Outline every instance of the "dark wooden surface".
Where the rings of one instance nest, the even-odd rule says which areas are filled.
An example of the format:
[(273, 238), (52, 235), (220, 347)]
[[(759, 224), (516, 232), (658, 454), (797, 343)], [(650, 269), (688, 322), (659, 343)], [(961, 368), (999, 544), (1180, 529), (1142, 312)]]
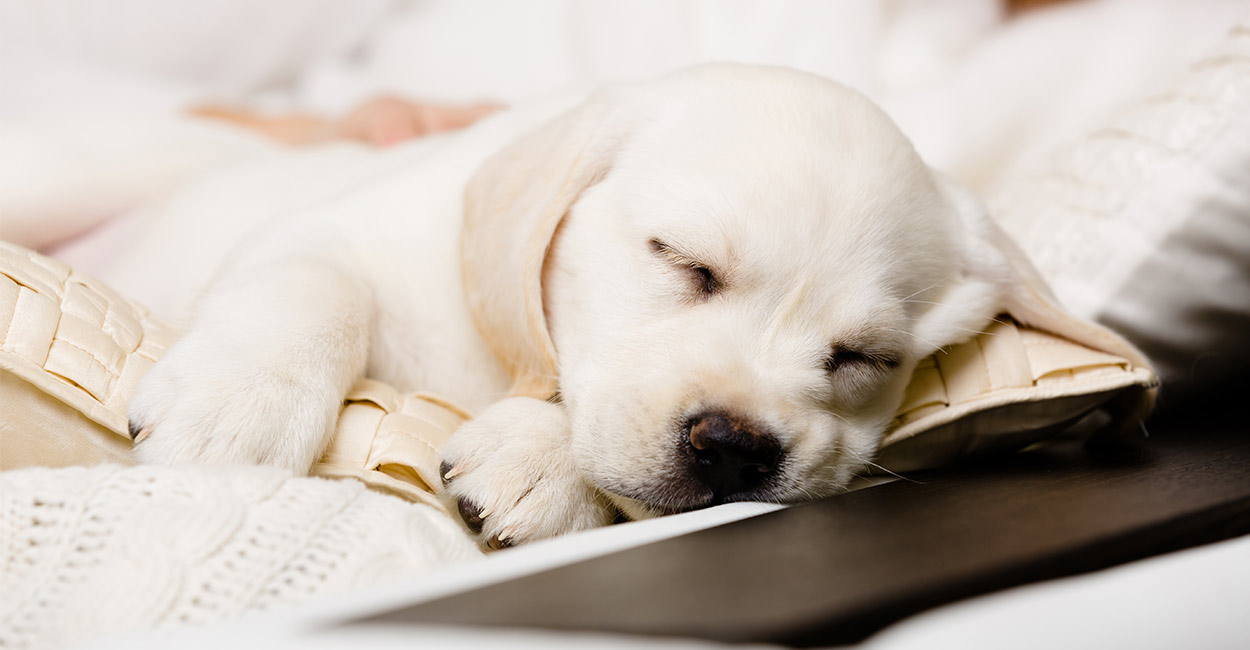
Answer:
[(1074, 442), (916, 477), (714, 528), (357, 621), (354, 625), (430, 622), (518, 626), (698, 637), (733, 642), (760, 641), (807, 645), (853, 642), (912, 613), (954, 600), (1028, 582), (1089, 571), (1250, 531), (1250, 426), (1168, 423), (1148, 439), (1097, 451)]

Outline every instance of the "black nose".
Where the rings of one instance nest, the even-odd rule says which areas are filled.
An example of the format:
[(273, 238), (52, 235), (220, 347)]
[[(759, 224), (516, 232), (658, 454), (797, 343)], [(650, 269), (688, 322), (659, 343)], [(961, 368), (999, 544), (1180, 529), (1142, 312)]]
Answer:
[(708, 412), (692, 417), (688, 422), (689, 440), (693, 450), (693, 473), (712, 491), (714, 503), (719, 503), (759, 486), (769, 477), (779, 462), (781, 450), (776, 437), (749, 422), (722, 412)]

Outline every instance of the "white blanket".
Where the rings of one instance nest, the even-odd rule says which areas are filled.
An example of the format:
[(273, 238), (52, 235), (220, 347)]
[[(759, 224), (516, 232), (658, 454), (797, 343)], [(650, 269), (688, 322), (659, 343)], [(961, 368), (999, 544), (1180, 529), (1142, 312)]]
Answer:
[(86, 468), (16, 470), (0, 474), (0, 647), (21, 648), (69, 645), (117, 633), (212, 623), (334, 594), (409, 579), (437, 567), (480, 557), (480, 553), (455, 522), (437, 509), (369, 491), (358, 481), (296, 478), (276, 468), (224, 466), (183, 468), (101, 466)]

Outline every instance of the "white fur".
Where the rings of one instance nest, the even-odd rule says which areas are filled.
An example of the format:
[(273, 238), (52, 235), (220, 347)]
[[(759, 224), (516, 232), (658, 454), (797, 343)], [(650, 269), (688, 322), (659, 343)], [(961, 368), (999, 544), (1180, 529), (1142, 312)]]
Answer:
[[(774, 485), (751, 498), (790, 501), (836, 493), (874, 453), (917, 360), (978, 330), (1003, 307), (1014, 277), (979, 206), (960, 199), (926, 167), (887, 117), (856, 92), (817, 77), (782, 69), (724, 65), (701, 67), (591, 99), (601, 110), (573, 109), (525, 140), (564, 105), (510, 111), (454, 136), (417, 144), (387, 165), (370, 158), (376, 176), (273, 225), (234, 254), (199, 305), (191, 329), (145, 379), (131, 409), (132, 424), (152, 433), (137, 449), (145, 460), (264, 462), (305, 470), (326, 445), (338, 405), (351, 382), (361, 374), (448, 396), (481, 414), (449, 443), (445, 456), (455, 472), (446, 492), (489, 511), (481, 536), (527, 541), (609, 521), (604, 494), (632, 517), (707, 505), (672, 486), (685, 472), (671, 450), (681, 433), (675, 423), (703, 409), (729, 409), (775, 431), (786, 455)], [(476, 329), (461, 284), (458, 240), (465, 187), (476, 170), (513, 179), (525, 192), (558, 194), (566, 178), (526, 177), (542, 161), (564, 157), (603, 173), (588, 174), (561, 225), (544, 268), (543, 302), (560, 372), (561, 405), (506, 396), (510, 378)], [(704, 301), (694, 296), (688, 273), (650, 248), (655, 237), (718, 271), (724, 290)], [(889, 355), (893, 368), (825, 371), (824, 360), (834, 342)], [(600, 140), (593, 148), (541, 136), (585, 132)], [(489, 155), (508, 146), (515, 155), (487, 161)]]

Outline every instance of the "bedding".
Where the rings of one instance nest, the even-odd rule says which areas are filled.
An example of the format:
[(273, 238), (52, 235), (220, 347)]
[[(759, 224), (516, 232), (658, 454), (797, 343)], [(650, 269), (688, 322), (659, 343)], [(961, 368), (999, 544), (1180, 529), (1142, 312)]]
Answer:
[[(868, 41), (846, 45), (874, 66), (891, 51), (893, 72), (914, 80), (917, 94), (884, 96), (884, 103), (916, 138), (920, 150), (945, 166), (979, 170), (1003, 151), (964, 150), (963, 145), (983, 124), (988, 138), (1011, 155), (1049, 162), (1041, 177), (1024, 175), (1017, 165), (1009, 176), (998, 165), (992, 178), (983, 178), (985, 188), (1006, 182), (992, 203), (1057, 288), (1061, 298), (1083, 315), (1120, 329), (1162, 361), (1166, 378), (1186, 375), (1198, 358), (1219, 346), (1244, 340), (1245, 290), (1247, 251), (1243, 234), (1247, 211), (1244, 185), (1246, 152), (1246, 26), (1235, 29), (1220, 54), (1195, 67), (1178, 87), (1141, 102), (1137, 110), (1111, 128), (1091, 135), (1066, 154), (1048, 159), (1052, 152), (1035, 140), (1018, 140), (1010, 105), (991, 102), (981, 107), (985, 113), (965, 112), (967, 96), (988, 97), (987, 87), (1002, 88), (973, 74), (973, 58), (1013, 60), (1009, 53), (1035, 52), (1021, 31), (994, 24), (992, 13), (970, 22), (944, 21), (945, 29), (925, 33), (936, 41), (894, 39), (894, 47), (878, 50)], [(11, 438), (24, 440), (20, 446), (54, 454), (68, 464), (111, 463), (93, 468), (27, 469), (0, 474), (0, 546), (28, 543), (33, 519), (16, 514), (35, 500), (79, 506), (113, 507), (86, 497), (97, 491), (134, 494), (118, 486), (132, 481), (174, 486), (180, 483), (155, 468), (129, 467), (124, 421), (117, 418), (125, 391), (110, 394), (109, 389), (125, 388), (133, 378), (114, 373), (127, 356), (136, 359), (133, 373), (161, 351), (153, 342), (174, 333), (171, 327), (99, 283), (71, 272), (68, 266), (30, 254), (16, 247), (4, 246), (5, 263), (45, 265), (55, 281), (43, 283), (52, 292), (40, 299), (29, 278), (23, 283), (4, 277), (0, 311), (8, 311), (0, 386), (4, 415), (0, 417), (0, 466), (17, 457), (16, 447), (6, 447)], [(210, 172), (237, 168), (260, 155), (280, 156), (272, 145), (221, 127), (165, 116), (155, 122), (149, 117), (83, 121), (80, 113), (69, 121), (46, 121), (35, 133), (62, 132), (51, 157), (31, 157), (50, 141), (27, 140), (25, 149), (8, 146), (28, 131), (25, 122), (6, 121), (0, 130), (5, 146), (0, 146), (0, 240), (17, 238), (11, 191), (28, 190), (44, 180), (66, 180), (59, 172), (78, 170), (68, 181), (43, 184), (39, 196), (50, 200), (24, 212), (37, 226), (27, 231), (26, 245), (43, 248), (76, 235), (88, 254), (75, 256), (80, 261), (114, 251), (103, 237), (91, 239), (145, 211), (169, 207), (187, 187)], [(366, 556), (384, 557), (379, 572), (354, 573), (350, 567), (299, 595), (287, 591), (265, 602), (270, 611), (319, 595), (356, 587), (374, 588), (390, 579), (411, 578), (440, 563), (474, 558), (477, 551), (464, 548), (455, 527), (446, 528), (447, 516), (436, 513), (437, 501), (428, 497), (431, 486), (417, 467), (429, 461), (392, 462), (397, 458), (413, 458), (420, 443), (391, 445), (394, 452), (372, 457), (368, 450), (387, 424), (410, 425), (405, 410), (417, 396), (399, 394), (392, 388), (374, 384), (360, 387), (359, 400), (347, 405), (340, 421), (357, 420), (363, 435), (344, 447), (351, 462), (331, 453), (318, 470), (327, 476), (338, 470), (391, 495), (364, 489), (359, 482), (297, 479), (257, 467), (246, 471), (221, 468), (197, 470), (185, 481), (197, 487), (172, 489), (160, 497), (168, 508), (195, 507), (184, 495), (227, 494), (229, 499), (204, 501), (205, 508), (232, 500), (235, 516), (256, 523), (252, 513), (264, 512), (264, 498), (250, 492), (256, 485), (275, 494), (290, 490), (317, 494), (322, 501), (310, 511), (327, 512), (328, 504), (346, 504), (341, 511), (384, 513), (380, 521), (400, 521), (395, 527), (383, 526), (361, 539), (345, 567), (364, 566)], [(970, 397), (973, 410), (992, 404), (1008, 405), (1023, 396), (1041, 394), (1090, 379), (1122, 386), (1142, 386), (1151, 382), (1147, 376), (1112, 360), (1097, 357), (1091, 366), (1078, 360), (1090, 351), (1070, 350), (1078, 361), (1074, 368), (1053, 367), (1053, 374), (1033, 361), (1044, 341), (1005, 322), (1001, 340), (1014, 340), (1009, 373), (974, 372), (967, 381), (933, 380), (909, 390), (907, 406), (898, 421), (884, 460), (890, 467), (904, 470), (972, 451), (985, 444), (1020, 445), (1038, 436), (1051, 435), (1055, 420), (1043, 426), (996, 416), (1005, 412), (987, 407), (980, 421), (956, 417), (949, 404)], [(511, 60), (514, 65), (449, 78), (459, 68), (434, 55), (460, 37), (437, 26), (465, 16), (443, 7), (439, 21), (421, 23), (428, 38), (416, 40), (397, 22), (376, 34), (374, 44), (385, 41), (386, 46), (366, 50), (363, 75), (357, 59), (320, 60), (310, 64), (277, 105), (302, 101), (323, 107), (348, 106), (373, 89), (394, 90), (399, 79), (410, 89), (448, 100), (480, 99), (504, 75), (513, 97), (528, 96), (538, 89), (517, 72), (535, 63), (530, 59)], [(873, 94), (890, 95), (867, 70), (829, 64), (834, 54), (805, 47), (789, 50), (781, 44), (771, 49), (745, 36), (742, 47), (730, 47), (754, 21), (722, 22), (705, 28), (703, 48), (684, 51), (678, 44), (690, 34), (679, 29), (670, 35), (668, 57), (633, 61), (597, 59), (586, 54), (596, 46), (592, 39), (558, 51), (532, 55), (546, 62), (577, 60), (583, 63), (554, 74), (548, 80), (553, 87), (614, 69), (617, 76), (629, 76), (641, 67), (673, 64), (684, 57), (706, 57), (718, 53), (749, 60), (767, 61), (786, 54), (797, 56), (797, 61), (782, 61), (858, 79)], [(92, 580), (95, 601), (49, 599), (47, 612), (32, 616), (27, 591), (10, 590), (8, 584), (0, 586), (0, 632), (22, 634), (23, 643), (46, 645), (90, 638), (105, 630), (123, 632), (143, 629), (161, 621), (178, 626), (177, 618), (142, 613), (129, 617), (118, 611), (108, 620), (89, 612), (102, 600), (118, 596), (117, 587), (127, 583), (98, 564), (87, 564), (73, 579)], [(1161, 76), (1181, 67), (1195, 47), (1205, 47), (1214, 32), (1227, 30), (1229, 12), (1236, 3), (1215, 2), (1186, 13), (1187, 21), (1162, 21), (1167, 28), (1178, 30), (1163, 48), (1147, 28), (1139, 31), (1141, 48), (1109, 38), (1104, 47), (1092, 46), (1097, 39), (1073, 39), (1090, 47), (1082, 55), (1095, 62), (1118, 44), (1125, 46), (1121, 55), (1153, 62), (1144, 66)], [(20, 574), (25, 590), (66, 568), (56, 563), (74, 561), (73, 555), (58, 555), (56, 549), (74, 549), (90, 529), (78, 527), (71, 518), (53, 527), (52, 542), (30, 564), (39, 570)], [(1066, 103), (1065, 85), (1050, 78), (1027, 97), (1054, 100), (1017, 108), (1044, 119), (1059, 103), (1068, 115), (1066, 135), (1098, 121), (1089, 101)], [(155, 143), (158, 139), (181, 144), (166, 147), (159, 166), (147, 167), (99, 165), (127, 142)], [(129, 543), (121, 539), (152, 498), (140, 494), (110, 530), (118, 531), (90, 540), (119, 553)], [(135, 528), (149, 533), (135, 548), (142, 555), (181, 563), (184, 555), (160, 554), (158, 540), (180, 537), (180, 529), (148, 523)], [(186, 603), (200, 583), (187, 576), (202, 575), (203, 567), (184, 563), (176, 570), (182, 578), (166, 584), (165, 602)], [(1100, 22), (1085, 25), (1082, 34), (1115, 25), (1134, 3), (1089, 2), (1090, 12), (1102, 11)], [(565, 550), (612, 544), (628, 526), (563, 539)], [(477, 34), (494, 49), (506, 50), (509, 37), (533, 44), (533, 33), (499, 28)], [(1104, 91), (1100, 108), (1141, 95), (1138, 84), (1129, 89), (1087, 88), (1088, 92)], [(906, 30), (893, 31), (867, 17), (867, 22), (821, 23), (831, 30), (865, 31), (865, 24), (882, 28), (877, 35), (883, 39)], [(247, 83), (218, 85), (229, 97), (255, 99), (262, 104), (274, 98), (240, 90), (255, 79), (249, 76)], [(68, 75), (55, 78), (63, 89), (91, 93), (103, 84), (84, 86), (79, 80), (102, 77)], [(236, 603), (187, 620), (205, 622), (236, 616), (247, 608)], [(959, 366), (948, 354), (925, 363), (924, 371), (940, 375)], [(938, 48), (937, 66), (926, 69), (904, 54), (923, 53), (931, 46)], [(177, 91), (161, 107), (167, 109), (206, 94), (201, 86), (191, 92)], [(10, 342), (7, 337), (27, 326), (37, 333), (38, 344)], [(305, 520), (295, 537), (301, 544), (319, 538), (310, 531), (320, 523)], [(32, 92), (19, 107), (38, 112), (49, 105)], [(83, 305), (66, 308), (62, 302), (68, 294), (85, 295), (98, 292)], [(1138, 222), (1158, 225), (1152, 240), (1144, 242), (1137, 229)], [(964, 356), (969, 368), (982, 370), (982, 348)], [(297, 543), (287, 555), (270, 556), (276, 568), (301, 552)], [(1121, 287), (1101, 276), (1104, 263), (1117, 271)], [(405, 69), (406, 45), (425, 55)], [(433, 419), (463, 417), (455, 408), (432, 402), (445, 412)], [(1026, 68), (1004, 71), (1021, 80), (1037, 81)], [(58, 435), (19, 438), (19, 431), (55, 431)], [(78, 107), (80, 98), (72, 95), (60, 98), (59, 106)], [(9, 563), (0, 574), (6, 583), (18, 574)], [(1004, 422), (1024, 425), (1015, 434), (998, 429)], [(99, 344), (104, 351), (84, 354), (72, 350)], [(803, 24), (792, 16), (777, 18), (780, 26)], [(1073, 406), (1072, 415), (1089, 412), (1089, 403)], [(66, 337), (55, 356), (50, 353), (55, 339)], [(942, 86), (968, 74), (958, 89)], [(558, 39), (543, 41), (556, 49), (569, 45)], [(691, 515), (716, 517), (723, 511), (716, 509)], [(196, 130), (196, 136), (179, 140), (186, 128)], [(604, 15), (592, 11), (580, 16), (583, 21)], [(698, 31), (699, 20), (692, 18), (687, 31)], [(0, 60), (0, 73), (17, 69)], [(21, 377), (17, 368), (24, 363), (30, 380)], [(133, 320), (124, 322), (119, 314), (129, 309)], [(403, 540), (393, 545), (386, 539), (396, 533)], [(1030, 59), (1028, 66), (1044, 67), (1040, 59)], [(1006, 434), (998, 438), (981, 435), (986, 431)], [(9, 420), (19, 410), (25, 421)], [(1163, 309), (1166, 316), (1156, 319), (1154, 309)], [(456, 584), (456, 576), (446, 576), (445, 584)], [(65, 626), (72, 615), (80, 626)], [(1092, 174), (1099, 182), (1091, 185), (1085, 175)], [(423, 74), (408, 74), (418, 64)], [(976, 401), (987, 395), (994, 396), (988, 403)], [(104, 92), (97, 99), (118, 99)], [(507, 553), (486, 560), (507, 560)], [(140, 355), (144, 337), (152, 337)], [(202, 560), (212, 553), (190, 554)], [(1209, 320), (1212, 308), (1221, 317)], [(283, 83), (292, 82), (287, 68)], [(714, 21), (713, 10), (702, 17)], [(974, 429), (961, 423), (980, 422)], [(1056, 424), (1068, 427), (1067, 417)], [(41, 363), (30, 359), (45, 354)], [(408, 17), (419, 23), (419, 13)], [(931, 82), (933, 93), (923, 92)], [(20, 617), (26, 623), (10, 625)], [(548, 562), (566, 561), (550, 556)], [(541, 33), (543, 25), (530, 25)], [(38, 381), (53, 382), (40, 388)]]
[[(0, 640), (17, 647), (79, 640), (100, 632), (216, 621), (244, 612), (298, 603), (316, 594), (372, 584), (359, 575), (385, 565), (373, 578), (406, 576), (478, 553), (455, 517), (434, 496), (440, 488), (438, 447), (471, 415), (434, 395), (403, 395), (381, 382), (362, 379), (346, 398), (334, 439), (311, 475), (355, 482), (294, 478), (276, 469), (232, 466), (185, 468), (132, 467), (125, 405), (137, 382), (177, 335), (176, 329), (104, 285), (55, 260), (0, 241), (0, 433), (0, 469), (38, 467), (0, 474), (0, 555), (7, 565), (0, 575)], [(1021, 446), (1063, 430), (1103, 404), (1137, 400), (1155, 384), (1151, 370), (1128, 359), (1018, 326), (1005, 318), (972, 341), (940, 353), (920, 364), (880, 459), (888, 472), (933, 466), (974, 453)], [(126, 612), (90, 607), (104, 588), (112, 591), (110, 602)], [(364, 495), (365, 486), (406, 500)], [(390, 527), (370, 527), (357, 521), (387, 521)]]
[(230, 466), (172, 468), (102, 464), (89, 467), (33, 468), (0, 474), (0, 647), (35, 648), (70, 645), (112, 634), (214, 623), (247, 614), (282, 609), (323, 595), (374, 587), (480, 557), (480, 553), (442, 509), (377, 493), (358, 481), (295, 477), (277, 468)]

